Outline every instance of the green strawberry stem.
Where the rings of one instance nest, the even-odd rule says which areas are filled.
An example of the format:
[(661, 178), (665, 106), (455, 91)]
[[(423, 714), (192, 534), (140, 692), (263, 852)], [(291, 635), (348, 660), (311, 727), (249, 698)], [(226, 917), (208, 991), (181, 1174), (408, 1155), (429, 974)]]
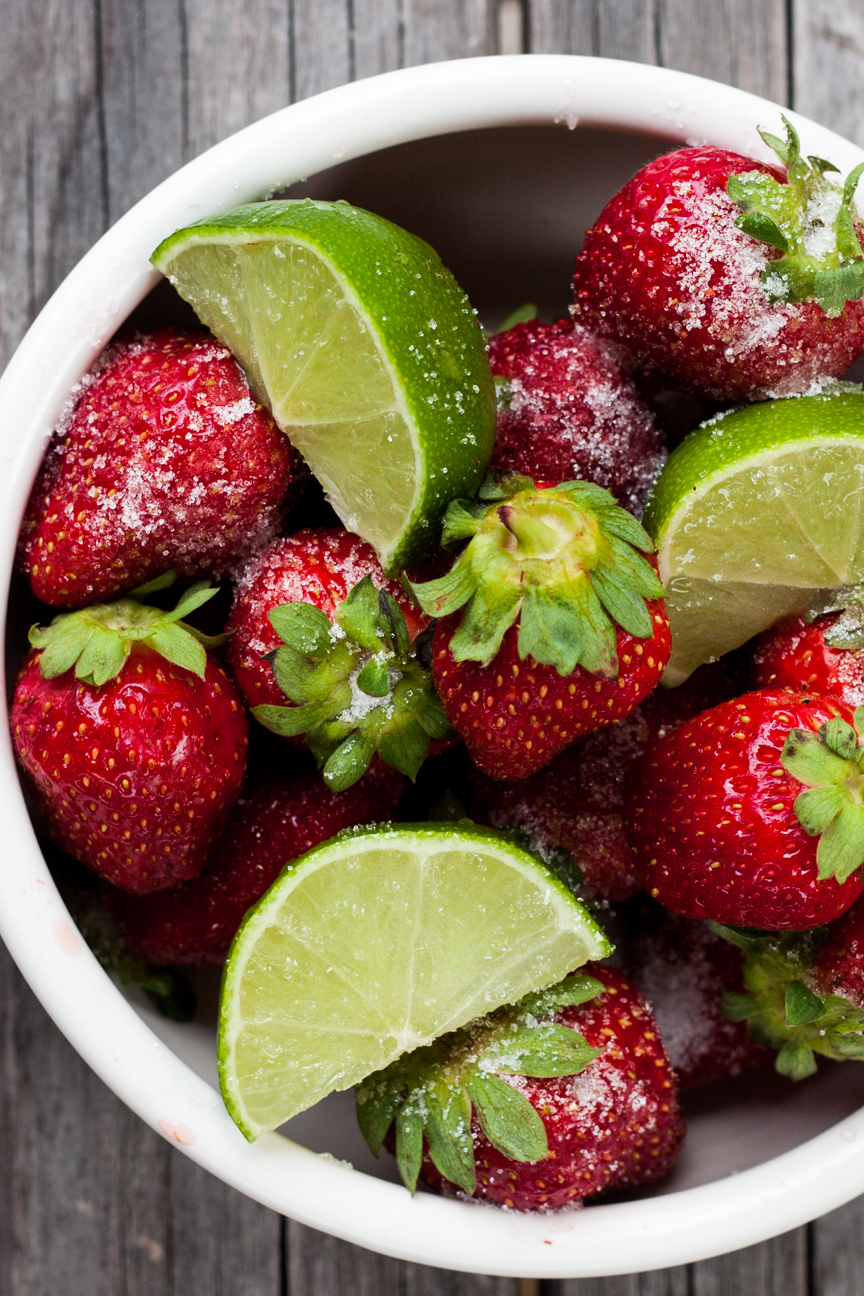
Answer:
[(762, 274), (762, 282), (770, 301), (801, 302), (816, 300), (829, 317), (839, 316), (847, 301), (860, 301), (864, 287), (864, 257), (858, 235), (858, 222), (853, 199), (864, 165), (860, 163), (847, 178), (842, 188), (827, 177), (838, 168), (820, 157), (802, 158), (797, 134), (784, 115), (785, 141), (760, 130), (761, 137), (786, 165), (788, 183), (783, 184), (770, 175), (752, 171), (730, 177), (726, 190), (743, 211), (736, 224), (746, 233), (783, 253), (781, 257), (770, 262)]
[(820, 997), (806, 984), (809, 968), (828, 931), (824, 927), (797, 933), (767, 933), (709, 923), (710, 929), (742, 950), (745, 992), (727, 992), (723, 997), (723, 1012), (732, 1021), (747, 1021), (749, 1033), (757, 1044), (779, 1050), (775, 1065), (778, 1072), (796, 1081), (807, 1077), (817, 1070), (816, 1053), (835, 1060), (864, 1059), (864, 1012), (836, 994)]
[(452, 732), (432, 684), (430, 673), (421, 662), (422, 637), (412, 646), (403, 612), (388, 591), (377, 591), (369, 575), (352, 588), (335, 613), (335, 625), (319, 608), (304, 602), (287, 603), (270, 610), (269, 619), (283, 643), (270, 657), (275, 680), (293, 706), (259, 705), (251, 712), (265, 727), (285, 737), (304, 735), (330, 789), (340, 792), (360, 780), (377, 751), (381, 759), (413, 780), (427, 756), (431, 739), (449, 737)]
[(817, 733), (810, 730), (793, 728), (786, 739), (781, 756), (781, 763), (788, 773), (805, 786), (794, 802), (795, 815), (807, 834), (820, 837), (816, 853), (819, 879), (835, 878), (841, 884), (864, 864), (864, 745), (859, 741), (864, 731), (864, 706), (854, 711), (854, 728), (838, 716), (822, 725)]
[(477, 1186), (471, 1124), (474, 1113), (488, 1141), (506, 1156), (522, 1163), (542, 1160), (548, 1156), (547, 1136), (542, 1120), (526, 1096), (501, 1077), (508, 1075), (548, 1078), (578, 1074), (603, 1051), (590, 1046), (578, 1031), (547, 1020), (559, 1009), (593, 1000), (605, 987), (588, 975), (569, 976), (553, 987), (529, 994), (512, 1007), (501, 1009), (400, 1058), (362, 1082), (357, 1092), (357, 1117), (364, 1137), (375, 1156), (395, 1120), (397, 1162), (403, 1182), (414, 1194), (421, 1165), (425, 1137), (432, 1162), (445, 1178), (471, 1195)]
[(204, 678), (207, 661), (205, 649), (217, 647), (224, 642), (224, 636), (206, 636), (182, 620), (214, 596), (217, 590), (206, 582), (195, 584), (184, 592), (174, 610), (166, 611), (141, 602), (139, 598), (169, 587), (175, 574), (169, 573), (132, 592), (130, 596), (110, 604), (98, 604), (56, 616), (48, 627), (32, 626), (29, 633), (30, 645), (41, 650), (40, 671), (44, 679), (55, 678), (74, 668), (75, 678), (98, 688), (119, 674), (135, 644), (148, 647), (173, 664)]
[(456, 661), (476, 661), (487, 666), (494, 658), (509, 627), (519, 622), (518, 650), (521, 658), (552, 666), (564, 677), (580, 666), (591, 673), (613, 678), (618, 674), (616, 625), (641, 639), (652, 636), (652, 622), (645, 600), (663, 597), (663, 586), (643, 554), (653, 552), (653, 542), (637, 521), (602, 488), (588, 482), (568, 482), (542, 491), (528, 478), (514, 475), (498, 482), (488, 477), (477, 501), (454, 501), (446, 513), (442, 544), (469, 541), (445, 577), (410, 586), (420, 606), (435, 618), (465, 610), (449, 646)]

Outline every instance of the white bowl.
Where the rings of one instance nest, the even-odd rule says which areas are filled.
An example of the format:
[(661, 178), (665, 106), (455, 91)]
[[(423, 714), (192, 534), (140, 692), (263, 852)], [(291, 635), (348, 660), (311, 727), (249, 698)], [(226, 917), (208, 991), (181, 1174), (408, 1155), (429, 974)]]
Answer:
[[(181, 225), (305, 180), (334, 197), (342, 185), (386, 214), (405, 211), (419, 233), (437, 232), (438, 248), (467, 285), (479, 266), (498, 270), (482, 304), (491, 312), (513, 304), (523, 270), (562, 275), (558, 305), (565, 306), (569, 264), (584, 226), (638, 162), (663, 149), (661, 141), (714, 144), (763, 159), (770, 157), (755, 128), (780, 129), (779, 107), (741, 91), (673, 71), (640, 65), (565, 56), (521, 56), (468, 60), (409, 69), (338, 88), (272, 115), (218, 145), (165, 181), (112, 228), (69, 275), (35, 321), (0, 382), (0, 565), (9, 575), (20, 518), (39, 460), (69, 393), (107, 341), (158, 280), (147, 259), (160, 240)], [(350, 1095), (338, 1095), (291, 1125), (306, 1147), (274, 1132), (249, 1145), (234, 1127), (215, 1088), (212, 1025), (163, 1023), (116, 988), (79, 937), (46, 868), (24, 806), (8, 740), (0, 746), (4, 851), (0, 888), (0, 931), (24, 975), (59, 1027), (106, 1083), (139, 1115), (211, 1172), (263, 1204), (346, 1240), (411, 1261), (482, 1273), (574, 1277), (623, 1273), (685, 1263), (752, 1244), (828, 1212), (864, 1189), (864, 1071), (852, 1064), (830, 1067), (801, 1087), (744, 1080), (726, 1086), (726, 1103), (698, 1097), (683, 1165), (665, 1190), (645, 1198), (545, 1216), (520, 1215), (420, 1194), (414, 1199), (365, 1153), (350, 1119)], [(791, 113), (806, 152), (829, 157), (846, 173), (864, 158), (862, 149)], [(327, 168), (408, 142), (491, 128), (557, 125), (560, 132), (491, 134), (415, 146), (320, 178)], [(371, 1170), (365, 1173), (335, 1158), (343, 1156)]]

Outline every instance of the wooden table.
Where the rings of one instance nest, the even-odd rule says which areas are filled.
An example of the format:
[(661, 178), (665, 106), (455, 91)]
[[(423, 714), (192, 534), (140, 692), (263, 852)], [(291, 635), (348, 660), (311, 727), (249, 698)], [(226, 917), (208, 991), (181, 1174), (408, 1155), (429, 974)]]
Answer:
[[(788, 104), (864, 145), (864, 0), (527, 0), (348, 0), (5, 0), (0, 58), (0, 358), (4, 362), (53, 288), (110, 223), (182, 162), (265, 113), (345, 81), (427, 61), (521, 50), (594, 54), (663, 64), (734, 84)], [(216, 1181), (152, 1132), (96, 1079), (49, 1020), (5, 954), (0, 954), (0, 1076), (0, 1296), (337, 1296), (627, 1296), (857, 1296), (864, 1291), (864, 1203), (854, 1203), (807, 1228), (725, 1258), (649, 1275), (540, 1284), (443, 1272), (384, 1259), (286, 1221)]]

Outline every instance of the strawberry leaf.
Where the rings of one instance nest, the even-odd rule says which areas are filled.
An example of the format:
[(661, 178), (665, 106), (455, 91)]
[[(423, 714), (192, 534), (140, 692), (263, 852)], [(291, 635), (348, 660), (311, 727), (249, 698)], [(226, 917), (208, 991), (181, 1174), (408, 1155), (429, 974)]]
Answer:
[(360, 690), (370, 696), (380, 698), (386, 696), (390, 690), (389, 672), (386, 663), (373, 657), (366, 663), (357, 676), (357, 685)]
[(864, 807), (847, 800), (822, 833), (817, 849), (818, 876), (822, 880), (833, 876), (841, 884), (864, 863)]
[(795, 800), (793, 808), (800, 824), (809, 835), (816, 836), (822, 833), (847, 801), (847, 795), (843, 788), (836, 785), (826, 787), (818, 787), (809, 789), (801, 793)]
[(423, 1142), (423, 1116), (416, 1106), (406, 1103), (400, 1110), (396, 1119), (396, 1158), (401, 1178), (413, 1196), (415, 1192), (422, 1160)]
[(775, 1065), (778, 1072), (796, 1081), (807, 1078), (818, 1070), (812, 1047), (804, 1041), (798, 1039), (794, 1039), (786, 1042), (778, 1054)]
[(471, 1135), (471, 1105), (465, 1090), (439, 1082), (426, 1091), (426, 1113), (425, 1127), (431, 1159), (438, 1170), (446, 1179), (460, 1187), (468, 1194), (473, 1194), (476, 1184), (473, 1141)]
[(852, 774), (854, 768), (849, 761), (832, 752), (817, 734), (809, 730), (793, 728), (787, 737), (781, 755), (781, 764), (795, 779), (809, 787), (824, 786), (842, 782)]
[(485, 1074), (475, 1070), (468, 1079), (468, 1092), (474, 1106), (480, 1126), (489, 1142), (506, 1156), (518, 1162), (535, 1162), (546, 1158), (548, 1154), (548, 1140), (542, 1120), (528, 1099), (519, 1090), (493, 1074)]
[(409, 712), (382, 730), (378, 743), (378, 750), (381, 757), (385, 762), (406, 775), (413, 783), (428, 753), (429, 737), (422, 725)]
[(341, 743), (325, 762), (322, 772), (325, 783), (334, 792), (344, 791), (355, 783), (366, 773), (375, 751), (375, 745), (360, 732), (355, 730)]
[(323, 656), (333, 645), (332, 624), (326, 614), (314, 605), (303, 602), (291, 602), (272, 608), (267, 615), (273, 628), (286, 645), (300, 654), (316, 657)]
[(518, 650), (521, 658), (533, 657), (537, 663), (554, 666), (560, 675), (565, 676), (573, 673), (579, 661), (583, 644), (580, 618), (574, 606), (563, 599), (552, 597), (533, 587), (526, 591), (520, 615)]
[(358, 1124), (365, 1140), (373, 1154), (377, 1156), (386, 1135), (402, 1104), (403, 1098), (402, 1086), (398, 1084), (389, 1084), (373, 1077), (372, 1082), (366, 1081), (359, 1087), (356, 1097), (356, 1111)]
[(785, 993), (785, 1008), (787, 1024), (791, 1026), (799, 1026), (807, 1024), (821, 1018), (825, 1012), (825, 1003), (817, 996), (801, 980), (797, 979), (792, 981), (787, 985)]
[(847, 761), (856, 761), (861, 753), (859, 749), (857, 737), (853, 727), (839, 717), (835, 717), (820, 726), (819, 734), (826, 746), (835, 754)]
[(556, 1023), (520, 1029), (502, 1041), (500, 1057), (492, 1056), (490, 1063), (495, 1071), (505, 1074), (521, 1074), (532, 1077), (545, 1078), (578, 1074), (604, 1051), (588, 1045), (583, 1036), (571, 1028)]
[(178, 625), (162, 624), (144, 641), (168, 661), (181, 668), (189, 671), (198, 677), (203, 679), (206, 670), (207, 658), (205, 650), (195, 637), (188, 633), (185, 628)]
[(361, 647), (372, 653), (377, 653), (382, 648), (381, 639), (384, 629), (379, 609), (378, 594), (371, 577), (367, 575), (351, 589), (345, 599), (336, 610), (336, 622), (348, 637)]

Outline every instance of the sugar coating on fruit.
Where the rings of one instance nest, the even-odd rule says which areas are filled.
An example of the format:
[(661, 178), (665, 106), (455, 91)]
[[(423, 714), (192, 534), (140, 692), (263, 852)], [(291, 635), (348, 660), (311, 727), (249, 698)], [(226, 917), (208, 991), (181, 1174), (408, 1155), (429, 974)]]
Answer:
[[(820, 380), (841, 375), (864, 348), (864, 304), (848, 301), (839, 316), (831, 319), (817, 302), (771, 301), (761, 275), (780, 254), (738, 228), (740, 209), (726, 191), (730, 176), (757, 171), (782, 179), (784, 173), (735, 154), (711, 147), (683, 149), (648, 164), (610, 201), (587, 236), (576, 265), (574, 311), (578, 321), (626, 345), (644, 369), (656, 370), (718, 399), (757, 399), (801, 393)], [(828, 221), (837, 198), (828, 195), (811, 215)], [(833, 225), (822, 231), (815, 225), (810, 239), (814, 249), (833, 233)], [(779, 278), (767, 290), (783, 288)]]
[(657, 423), (624, 371), (624, 358), (619, 349), (568, 319), (550, 325), (536, 321), (521, 324), (489, 340), (489, 356), (493, 373), (504, 381), (499, 396), (496, 445), (492, 460), (493, 468), (522, 473), (551, 484), (578, 479), (591, 480), (611, 491), (623, 506), (639, 514), (665, 459)]
[(56, 432), (31, 495), (21, 534), (19, 558), (38, 597), (52, 606), (77, 606), (113, 596), (172, 568), (185, 578), (206, 574), (218, 576), (272, 538), (280, 523), (285, 495), (296, 474), (296, 457), (268, 414), (252, 399), (245, 377), (230, 352), (205, 335), (164, 330), (109, 347), (79, 387)]

